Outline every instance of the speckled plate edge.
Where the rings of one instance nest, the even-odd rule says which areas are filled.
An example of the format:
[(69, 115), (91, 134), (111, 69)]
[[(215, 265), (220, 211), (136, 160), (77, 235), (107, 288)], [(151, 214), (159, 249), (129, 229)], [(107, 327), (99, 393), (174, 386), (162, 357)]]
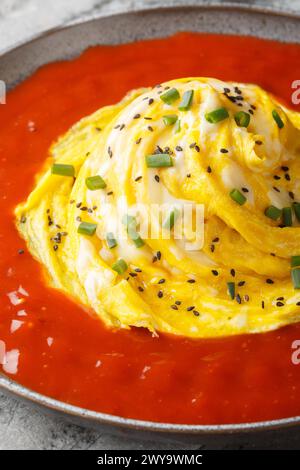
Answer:
[[(53, 412), (67, 416), (85, 424), (98, 425), (159, 433), (164, 433), (184, 435), (206, 435), (231, 434), (253, 432), (274, 430), (300, 426), (300, 416), (256, 422), (233, 424), (209, 425), (193, 425), (164, 423), (125, 418), (118, 416), (94, 411), (75, 406), (43, 395), (28, 388), (0, 373), (0, 389), (21, 399)], [(138, 9), (127, 13), (92, 15), (77, 19), (61, 27), (56, 27), (35, 35), (25, 41), (18, 42), (12, 47), (6, 49), (0, 53), (0, 66), (2, 59), (10, 53), (41, 39), (79, 25), (87, 25), (102, 18), (110, 18), (129, 15), (134, 13), (138, 15), (149, 14), (157, 12), (167, 14), (171, 12), (204, 12), (209, 11), (246, 13), (272, 16), (299, 21), (300, 26), (300, 14), (267, 7), (254, 6), (225, 2), (208, 2), (203, 5), (154, 8), (144, 10)]]

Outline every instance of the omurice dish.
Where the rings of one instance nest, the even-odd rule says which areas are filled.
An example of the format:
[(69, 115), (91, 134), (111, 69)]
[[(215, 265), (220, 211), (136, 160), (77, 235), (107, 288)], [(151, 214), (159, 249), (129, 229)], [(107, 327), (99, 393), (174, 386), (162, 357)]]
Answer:
[[(77, 123), (52, 146), (43, 173), (38, 175), (36, 185), (25, 201), (15, 209), (17, 225), (31, 252), (44, 266), (50, 283), (96, 313), (107, 326), (116, 328), (143, 327), (156, 334), (163, 332), (192, 337), (209, 337), (269, 331), (300, 320), (300, 114), (284, 107), (272, 96), (256, 85), (223, 82), (212, 78), (183, 78), (149, 88), (132, 91), (118, 104), (102, 108)], [(203, 242), (197, 250), (186, 249), (196, 235), (184, 229), (178, 239), (174, 233), (183, 216), (179, 208), (191, 204), (194, 218), (196, 205), (204, 208)], [(141, 236), (143, 217), (149, 218), (152, 228), (161, 228), (159, 237)], [(168, 207), (164, 220), (153, 212), (153, 206)], [(126, 209), (120, 214), (119, 201), (125, 203)], [(143, 206), (147, 211), (131, 210)]]

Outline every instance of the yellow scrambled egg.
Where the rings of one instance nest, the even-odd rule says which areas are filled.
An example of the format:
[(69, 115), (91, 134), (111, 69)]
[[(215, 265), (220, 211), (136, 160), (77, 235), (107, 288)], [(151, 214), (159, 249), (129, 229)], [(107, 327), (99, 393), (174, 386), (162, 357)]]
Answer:
[[(162, 84), (150, 89), (142, 89), (131, 92), (118, 104), (100, 109), (76, 124), (52, 146), (45, 170), (37, 179), (37, 183), (27, 200), (16, 208), (17, 226), (33, 256), (44, 265), (52, 286), (60, 289), (97, 314), (108, 327), (127, 328), (131, 326), (148, 328), (152, 332), (165, 332), (193, 337), (208, 337), (268, 331), (300, 320), (300, 114), (286, 109), (258, 86), (224, 82), (209, 78), (186, 78)], [(134, 204), (176, 206), (184, 203), (204, 206), (204, 244), (196, 250), (187, 249), (187, 242), (193, 240), (192, 230), (186, 230), (180, 240), (173, 236), (178, 214), (170, 209), (168, 226), (155, 215), (150, 219), (153, 226), (164, 226), (163, 233), (169, 232), (170, 237), (141, 237), (140, 228), (143, 217), (141, 212), (129, 213)], [(120, 200), (125, 201), (130, 211), (122, 215), (121, 234), (114, 229), (120, 217), (118, 206)]]

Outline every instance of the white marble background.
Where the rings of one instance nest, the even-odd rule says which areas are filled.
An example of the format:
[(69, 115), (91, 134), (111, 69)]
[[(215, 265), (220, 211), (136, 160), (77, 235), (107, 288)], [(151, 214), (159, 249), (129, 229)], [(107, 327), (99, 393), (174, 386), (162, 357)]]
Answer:
[[(61, 419), (47, 416), (12, 398), (6, 397), (0, 393), (0, 450), (9, 449), (99, 449), (107, 450), (116, 449), (195, 449), (202, 448), (200, 441), (198, 445), (184, 445), (179, 442), (167, 442), (163, 443), (139, 440), (134, 440), (124, 437), (115, 437), (107, 433), (101, 433), (69, 424)], [(83, 16), (100, 13), (105, 13), (165, 5), (208, 3), (214, 3), (207, 0), (199, 1), (181, 0), (50, 0), (0, 0), (0, 51), (11, 46), (17, 41), (24, 40), (30, 36), (44, 30), (70, 21)], [(295, 12), (300, 12), (300, 0), (230, 0), (234, 3), (250, 3)], [(224, 440), (217, 445), (212, 444), (213, 448), (231, 448)], [(280, 448), (280, 441), (274, 437), (274, 448)], [(250, 443), (245, 442), (248, 448)]]

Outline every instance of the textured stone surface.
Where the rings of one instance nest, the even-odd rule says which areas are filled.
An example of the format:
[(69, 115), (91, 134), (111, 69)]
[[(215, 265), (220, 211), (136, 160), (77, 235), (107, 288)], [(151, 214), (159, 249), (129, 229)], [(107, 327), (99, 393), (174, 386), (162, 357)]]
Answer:
[[(198, 444), (189, 445), (171, 441), (157, 442), (132, 439), (125, 436), (117, 437), (107, 433), (94, 431), (70, 424), (63, 420), (55, 417), (50, 417), (10, 397), (3, 396), (0, 392), (0, 450), (9, 449), (131, 449), (157, 450), (164, 449), (198, 449), (202, 447), (200, 438)], [(39, 32), (57, 25), (63, 24), (72, 20), (101, 12), (105, 13), (165, 5), (214, 3), (209, 1), (169, 0), (160, 1), (156, 0), (71, 0), (53, 0), (45, 7), (45, 0), (0, 0), (0, 51)], [(249, 3), (286, 10), (300, 12), (300, 0), (242, 1), (235, 0), (231, 3)], [(300, 437), (296, 435), (284, 442), (275, 436), (268, 441), (267, 448), (299, 448)], [(215, 442), (211, 440), (208, 448), (236, 448), (224, 439)], [(245, 436), (243, 447), (250, 448), (254, 446), (251, 442), (251, 438)], [(262, 441), (260, 447), (266, 447)]]

